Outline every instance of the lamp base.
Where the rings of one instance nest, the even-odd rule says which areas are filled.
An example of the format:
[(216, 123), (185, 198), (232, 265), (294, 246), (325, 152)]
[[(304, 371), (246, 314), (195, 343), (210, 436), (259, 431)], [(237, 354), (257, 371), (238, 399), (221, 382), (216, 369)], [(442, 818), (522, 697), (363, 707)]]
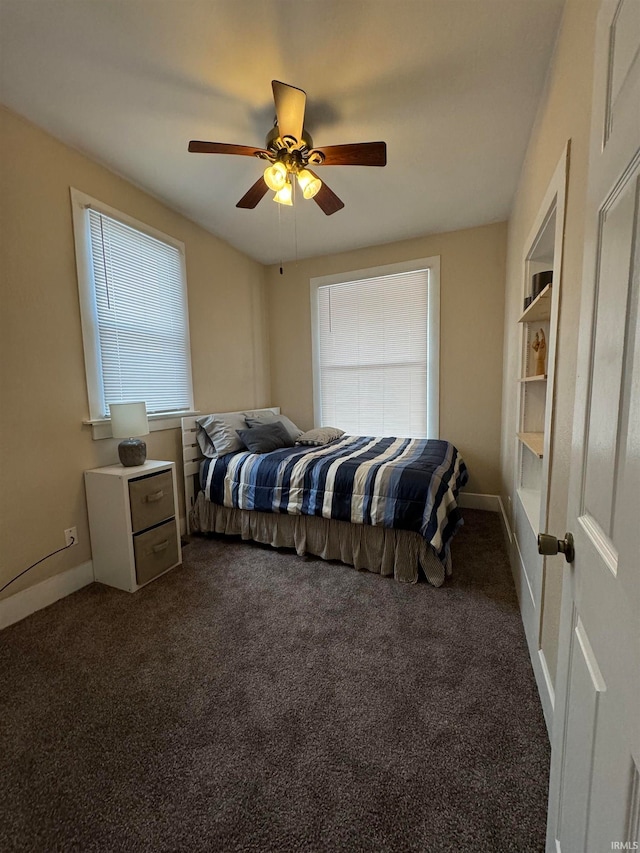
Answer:
[(143, 465), (146, 459), (146, 444), (143, 440), (134, 438), (128, 438), (119, 443), (118, 448), (118, 452), (120, 460), (123, 466), (130, 467)]

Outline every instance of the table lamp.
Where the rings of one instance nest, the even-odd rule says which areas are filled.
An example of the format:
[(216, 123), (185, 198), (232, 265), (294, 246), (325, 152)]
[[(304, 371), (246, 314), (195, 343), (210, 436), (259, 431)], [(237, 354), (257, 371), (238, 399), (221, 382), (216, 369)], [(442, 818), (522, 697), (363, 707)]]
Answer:
[(143, 465), (146, 459), (146, 443), (137, 437), (149, 434), (149, 429), (145, 402), (133, 402), (109, 404), (111, 419), (112, 434), (114, 438), (124, 438), (125, 440), (119, 443), (118, 448), (119, 457), (123, 466), (128, 467)]

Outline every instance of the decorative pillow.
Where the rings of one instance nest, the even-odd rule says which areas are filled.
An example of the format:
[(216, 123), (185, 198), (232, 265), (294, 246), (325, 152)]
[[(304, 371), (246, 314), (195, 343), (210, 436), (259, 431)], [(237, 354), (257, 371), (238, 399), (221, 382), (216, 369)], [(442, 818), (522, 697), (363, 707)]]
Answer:
[(243, 414), (239, 413), (223, 414), (209, 415), (196, 420), (197, 429), (196, 437), (203, 455), (212, 458), (245, 449), (237, 434), (237, 429), (244, 429), (246, 426)]
[(290, 437), (288, 432), (284, 425), (278, 421), (243, 429), (237, 431), (238, 436), (245, 446), (250, 452), (259, 454), (273, 451), (285, 447), (293, 446), (293, 442)]
[(251, 428), (268, 423), (281, 422), (286, 429), (292, 441), (295, 442), (303, 433), (288, 417), (268, 411), (263, 412), (249, 413), (244, 413), (247, 426)]
[(345, 434), (343, 430), (337, 428), (325, 426), (326, 427), (315, 428), (304, 433), (294, 442), (297, 445), (322, 446), (338, 439)]

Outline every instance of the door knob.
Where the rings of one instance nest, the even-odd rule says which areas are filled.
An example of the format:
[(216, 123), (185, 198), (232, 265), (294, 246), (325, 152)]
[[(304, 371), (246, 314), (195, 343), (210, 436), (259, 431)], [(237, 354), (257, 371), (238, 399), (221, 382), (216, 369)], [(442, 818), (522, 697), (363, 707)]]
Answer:
[(575, 557), (574, 542), (573, 536), (570, 532), (566, 532), (564, 540), (559, 540), (552, 536), (544, 533), (538, 534), (537, 540), (538, 544), (538, 553), (545, 556), (555, 555), (559, 553), (563, 553), (567, 562), (572, 563)]

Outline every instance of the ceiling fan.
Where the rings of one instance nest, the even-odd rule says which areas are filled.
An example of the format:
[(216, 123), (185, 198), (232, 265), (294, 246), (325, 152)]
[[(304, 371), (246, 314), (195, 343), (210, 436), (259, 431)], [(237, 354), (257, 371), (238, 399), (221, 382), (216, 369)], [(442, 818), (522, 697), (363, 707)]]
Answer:
[(258, 157), (269, 162), (263, 176), (257, 180), (237, 204), (237, 208), (254, 209), (270, 188), (275, 192), (274, 201), (287, 205), (293, 205), (293, 188), (296, 180), (304, 198), (313, 198), (326, 215), (331, 215), (344, 207), (342, 200), (308, 167), (325, 165), (386, 166), (386, 143), (382, 141), (329, 146), (321, 149), (313, 147), (311, 136), (304, 128), (306, 93), (299, 88), (274, 80), (272, 85), (276, 114), (275, 125), (266, 137), (265, 148), (254, 148), (250, 146), (192, 140), (188, 147), (189, 152), (229, 154)]

